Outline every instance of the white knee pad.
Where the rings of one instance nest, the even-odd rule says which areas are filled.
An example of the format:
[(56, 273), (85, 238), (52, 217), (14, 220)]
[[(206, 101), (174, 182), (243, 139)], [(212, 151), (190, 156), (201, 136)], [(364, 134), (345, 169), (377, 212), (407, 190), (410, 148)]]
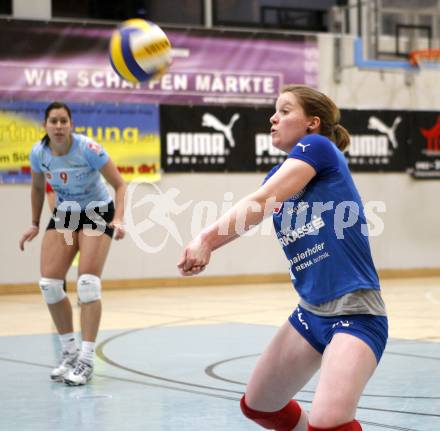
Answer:
[(61, 301), (66, 297), (66, 293), (65, 293), (63, 288), (64, 284), (64, 280), (55, 279), (47, 278), (42, 277), (39, 281), (39, 286), (42, 293), (44, 299), (47, 304), (55, 304)]
[(101, 282), (100, 278), (94, 275), (90, 274), (82, 274), (78, 279), (77, 283), (77, 287), (78, 297), (81, 303), (87, 303), (102, 299), (101, 298)]

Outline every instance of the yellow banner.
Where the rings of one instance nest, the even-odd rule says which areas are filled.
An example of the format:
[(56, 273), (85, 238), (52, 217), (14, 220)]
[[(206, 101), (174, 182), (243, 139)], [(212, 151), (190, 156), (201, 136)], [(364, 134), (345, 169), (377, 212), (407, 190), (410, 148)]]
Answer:
[[(91, 115), (94, 120), (85, 122), (83, 118), (82, 124), (92, 123), (94, 125), (81, 125), (81, 116), (73, 111), (74, 132), (86, 135), (103, 146), (117, 166), (125, 181), (131, 181), (135, 179), (146, 179), (150, 181), (158, 181), (160, 177), (160, 138), (158, 127), (151, 127), (147, 131), (142, 125), (142, 116), (138, 113), (130, 124), (127, 119), (130, 115), (119, 105), (120, 113), (116, 110), (110, 111), (107, 106), (104, 110), (101, 105), (97, 105), (98, 114)], [(44, 136), (45, 131), (41, 123), (29, 117), (28, 108), (25, 116), (17, 112), (10, 112), (0, 109), (0, 171), (12, 171), (29, 172), (29, 156), (32, 146)], [(36, 108), (34, 114), (42, 119), (45, 111), (41, 108)], [(105, 125), (97, 124), (100, 117), (100, 112), (104, 112), (102, 118)], [(135, 126), (136, 122), (141, 123), (140, 127)], [(119, 119), (119, 115), (126, 118)], [(80, 123), (76, 122), (78, 117)]]
[(11, 113), (4, 112), (0, 112), (0, 170), (4, 171), (21, 169), (24, 166), (29, 166), (29, 154), (32, 147), (36, 142), (44, 136), (45, 131), (41, 124), (28, 118)]

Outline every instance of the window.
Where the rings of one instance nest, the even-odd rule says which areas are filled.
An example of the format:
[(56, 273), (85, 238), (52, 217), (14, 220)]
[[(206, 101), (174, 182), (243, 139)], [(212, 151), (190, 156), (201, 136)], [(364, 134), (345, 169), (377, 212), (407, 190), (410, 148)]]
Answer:
[(9, 15), (13, 14), (12, 13), (12, 0), (0, 0), (0, 14)]
[(281, 29), (316, 31), (326, 31), (328, 27), (328, 12), (331, 7), (337, 4), (341, 4), (341, 0), (324, 0), (309, 2), (306, 6), (304, 1), (296, 0), (213, 0), (214, 25), (233, 26), (259, 27)]
[(203, 0), (158, 0), (127, 0), (123, 1), (117, 0), (52, 0), (52, 13), (53, 17), (73, 18), (87, 18), (91, 19), (120, 21), (132, 18), (140, 17), (159, 23), (191, 25), (203, 25)]

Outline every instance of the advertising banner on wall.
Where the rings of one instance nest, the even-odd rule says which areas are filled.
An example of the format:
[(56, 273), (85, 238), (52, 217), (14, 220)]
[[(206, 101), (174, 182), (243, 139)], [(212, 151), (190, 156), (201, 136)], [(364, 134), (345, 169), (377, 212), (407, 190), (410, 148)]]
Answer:
[[(269, 117), (275, 112), (273, 108), (220, 107), (206, 106), (189, 107), (162, 105), (160, 109), (161, 125), (162, 166), (165, 172), (220, 172), (224, 171), (245, 172), (266, 172), (285, 159), (285, 155), (271, 145)], [(400, 111), (341, 110), (341, 124), (347, 128), (351, 135), (351, 143), (345, 154), (353, 172), (405, 172), (408, 167), (408, 151), (410, 112)]]
[[(74, 127), (74, 132), (87, 135), (102, 145), (109, 153), (125, 180), (129, 181), (139, 177), (153, 181), (160, 179), (160, 143), (158, 109), (156, 105), (116, 104), (101, 103), (93, 104), (70, 103)], [(22, 101), (8, 102), (0, 102), (0, 183), (24, 183), (30, 181), (29, 153), (33, 145), (43, 137), (45, 133), (42, 123), (47, 102), (26, 102)]]
[(350, 168), (354, 172), (405, 172), (408, 166), (408, 159), (407, 150), (409, 135), (410, 113), (403, 111), (377, 110), (343, 110), (341, 112), (341, 123), (349, 132), (351, 136), (351, 142), (346, 154)]
[(0, 68), (0, 97), (17, 100), (47, 100), (119, 102), (142, 103), (199, 104), (272, 105), (283, 85), (287, 83), (296, 83), (317, 86), (319, 56), (316, 36), (289, 35), (285, 36), (265, 36), (260, 33), (234, 33), (197, 30), (189, 31), (165, 30), (173, 47), (173, 63), (169, 71), (158, 80), (142, 84), (135, 84), (123, 81), (112, 70), (108, 56), (108, 44), (115, 26), (92, 24), (83, 24), (9, 20), (0, 20)]
[(267, 108), (223, 107), (205, 106), (187, 107), (176, 105), (162, 105), (160, 109), (161, 129), (161, 162), (165, 172), (245, 172), (266, 171), (284, 159), (282, 153), (272, 147), (271, 143), (269, 118), (273, 113), (273, 109)]
[(423, 179), (430, 179), (440, 178), (440, 112), (413, 112), (411, 115), (410, 142), (410, 171), (414, 178)]

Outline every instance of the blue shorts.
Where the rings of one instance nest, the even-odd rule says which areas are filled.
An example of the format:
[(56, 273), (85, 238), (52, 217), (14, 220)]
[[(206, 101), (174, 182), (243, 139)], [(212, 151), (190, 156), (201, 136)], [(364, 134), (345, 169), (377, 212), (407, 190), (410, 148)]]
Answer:
[(388, 336), (388, 320), (386, 316), (378, 316), (366, 314), (344, 315), (328, 317), (326, 316), (320, 316), (306, 310), (299, 305), (289, 317), (289, 321), (292, 325), (321, 355), (336, 333), (345, 333), (350, 334), (362, 340), (371, 348), (375, 355), (378, 364), (384, 351)]

